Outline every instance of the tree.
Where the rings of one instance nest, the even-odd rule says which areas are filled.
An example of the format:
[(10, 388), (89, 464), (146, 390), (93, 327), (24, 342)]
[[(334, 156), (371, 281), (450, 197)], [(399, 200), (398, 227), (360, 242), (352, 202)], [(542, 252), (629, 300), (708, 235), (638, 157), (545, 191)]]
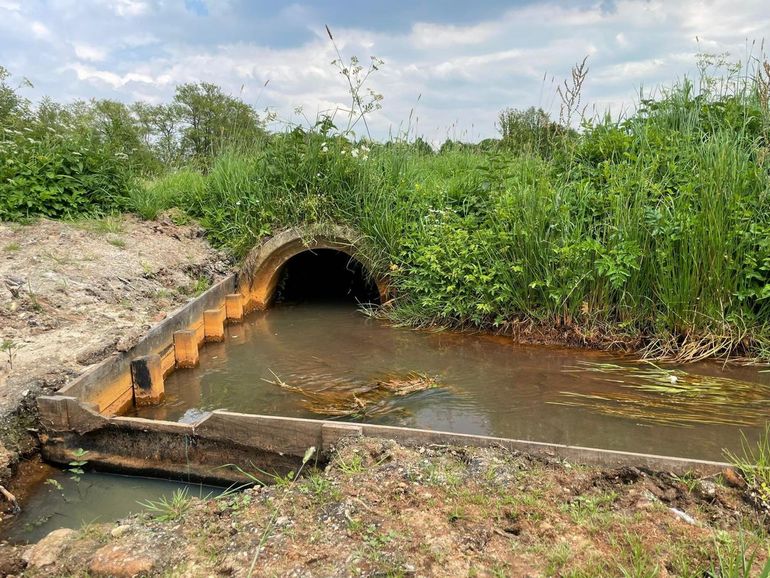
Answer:
[(171, 167), (179, 164), (183, 156), (181, 148), (180, 127), (180, 111), (178, 106), (174, 104), (151, 105), (143, 102), (137, 102), (132, 105), (132, 111), (141, 127), (142, 137), (145, 143), (153, 152), (158, 161), (164, 166)]
[(174, 102), (182, 125), (181, 132), (182, 149), (194, 160), (201, 161), (205, 163), (222, 150), (225, 145), (248, 145), (265, 134), (260, 118), (252, 107), (238, 99), (225, 94), (220, 87), (210, 83), (201, 82), (184, 84), (177, 87)]
[(559, 124), (551, 120), (549, 115), (541, 108), (531, 107), (523, 111), (518, 109), (508, 108), (500, 112), (498, 116), (498, 129), (501, 135), (501, 146), (513, 151), (525, 153), (535, 153), (547, 158), (551, 156), (553, 149), (559, 137), (570, 132)]
[[(29, 101), (18, 94), (17, 90), (10, 86), (7, 81), (10, 77), (10, 72), (0, 65), (0, 126), (10, 126), (13, 119), (26, 116), (29, 111)], [(31, 86), (28, 80), (24, 79), (22, 83), (23, 86)]]

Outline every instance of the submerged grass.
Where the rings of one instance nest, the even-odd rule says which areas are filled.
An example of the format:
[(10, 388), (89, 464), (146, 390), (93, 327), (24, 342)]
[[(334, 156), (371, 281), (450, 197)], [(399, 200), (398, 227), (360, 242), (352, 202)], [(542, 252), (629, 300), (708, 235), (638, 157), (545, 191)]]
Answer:
[(761, 426), (766, 422), (770, 405), (770, 386), (728, 378), (698, 375), (676, 369), (663, 369), (651, 363), (644, 367), (631, 367), (608, 363), (579, 362), (577, 366), (564, 370), (569, 373), (578, 373), (584, 377), (591, 374), (613, 386), (602, 393), (587, 394), (574, 391), (564, 391), (560, 393), (560, 400), (548, 402), (557, 405), (580, 407), (608, 415), (614, 415), (646, 422), (683, 426), (693, 426), (699, 424), (718, 424), (744, 426)]

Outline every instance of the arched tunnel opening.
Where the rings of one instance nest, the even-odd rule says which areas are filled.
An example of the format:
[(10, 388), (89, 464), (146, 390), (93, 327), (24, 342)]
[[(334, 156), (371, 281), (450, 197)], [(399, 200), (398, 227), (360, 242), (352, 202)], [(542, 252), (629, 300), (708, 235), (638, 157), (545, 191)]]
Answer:
[(380, 304), (380, 294), (376, 283), (367, 270), (359, 261), (342, 251), (331, 249), (314, 249), (304, 251), (290, 258), (281, 268), (275, 294), (275, 302), (295, 304), (313, 302), (346, 303), (365, 303)]

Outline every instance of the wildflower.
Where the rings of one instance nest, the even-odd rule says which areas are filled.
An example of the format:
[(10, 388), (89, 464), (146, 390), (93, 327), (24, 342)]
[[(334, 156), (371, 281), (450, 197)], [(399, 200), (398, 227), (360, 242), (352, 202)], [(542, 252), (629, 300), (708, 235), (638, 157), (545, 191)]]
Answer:
[(239, 200), (235, 202), (236, 206), (240, 206), (241, 205), (241, 201)]
[(354, 149), (351, 150), (351, 155), (353, 158), (357, 158), (359, 153), (358, 154), (358, 150), (354, 148)]
[(344, 155), (342, 156), (346, 155), (346, 150), (343, 149), (341, 152), (341, 155)]

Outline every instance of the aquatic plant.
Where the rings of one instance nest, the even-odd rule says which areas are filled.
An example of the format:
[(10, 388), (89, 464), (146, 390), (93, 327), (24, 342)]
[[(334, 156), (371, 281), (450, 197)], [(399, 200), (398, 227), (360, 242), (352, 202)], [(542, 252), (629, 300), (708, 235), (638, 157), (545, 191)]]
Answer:
[(274, 379), (262, 379), (266, 382), (278, 386), (285, 390), (302, 395), (302, 406), (312, 413), (328, 417), (362, 419), (376, 415), (384, 415), (400, 409), (393, 404), (393, 398), (407, 396), (415, 393), (440, 387), (435, 378), (416, 372), (409, 372), (404, 374), (381, 376), (364, 383), (342, 379), (323, 379), (323, 385), (313, 384), (302, 386), (288, 384), (271, 371)]
[(582, 361), (575, 366), (564, 369), (564, 373), (576, 373), (584, 377), (594, 377), (613, 386), (598, 393), (583, 393), (575, 391), (560, 391), (558, 400), (549, 401), (550, 404), (584, 408), (591, 411), (654, 423), (686, 427), (698, 424), (721, 424), (745, 426), (761, 426), (765, 423), (770, 402), (770, 386), (728, 378), (693, 374), (679, 369), (664, 369), (648, 361), (642, 367)]

